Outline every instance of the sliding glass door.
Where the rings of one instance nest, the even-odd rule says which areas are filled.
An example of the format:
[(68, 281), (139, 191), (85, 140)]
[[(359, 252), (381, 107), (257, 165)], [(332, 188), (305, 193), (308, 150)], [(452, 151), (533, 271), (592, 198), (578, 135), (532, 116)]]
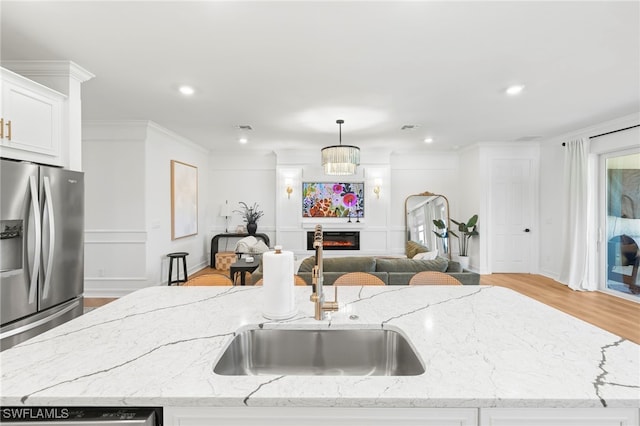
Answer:
[(605, 244), (601, 245), (605, 267), (605, 278), (601, 287), (603, 291), (640, 301), (640, 150), (635, 149), (601, 155), (601, 170), (600, 177), (604, 183), (603, 187), (605, 206), (604, 216), (606, 224)]

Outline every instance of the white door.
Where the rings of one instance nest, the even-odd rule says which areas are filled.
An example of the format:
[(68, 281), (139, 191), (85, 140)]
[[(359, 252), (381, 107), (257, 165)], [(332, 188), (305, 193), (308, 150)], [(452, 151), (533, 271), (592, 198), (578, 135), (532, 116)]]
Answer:
[(532, 173), (532, 160), (528, 159), (492, 159), (491, 178), (491, 225), (490, 246), (491, 272), (496, 273), (531, 273), (532, 216), (533, 206)]

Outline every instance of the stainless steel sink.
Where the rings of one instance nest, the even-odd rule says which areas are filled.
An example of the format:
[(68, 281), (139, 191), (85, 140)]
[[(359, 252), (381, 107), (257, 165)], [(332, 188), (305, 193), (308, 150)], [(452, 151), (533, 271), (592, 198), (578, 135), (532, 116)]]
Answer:
[(367, 329), (302, 330), (298, 329), (251, 329), (237, 334), (226, 349), (214, 368), (214, 372), (221, 375), (289, 375), (404, 376), (421, 375), (425, 370), (423, 364), (405, 337), (394, 330)]

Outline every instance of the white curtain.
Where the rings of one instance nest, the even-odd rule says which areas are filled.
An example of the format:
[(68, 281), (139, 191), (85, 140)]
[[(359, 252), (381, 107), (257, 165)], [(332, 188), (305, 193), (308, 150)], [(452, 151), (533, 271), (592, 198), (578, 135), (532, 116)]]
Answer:
[(589, 159), (589, 138), (583, 138), (567, 142), (565, 147), (564, 176), (564, 184), (565, 214), (563, 223), (564, 234), (562, 239), (563, 249), (562, 265), (559, 280), (574, 290), (597, 290), (596, 263), (597, 238), (595, 228), (595, 207), (593, 203), (593, 197), (595, 193), (594, 174), (594, 169)]

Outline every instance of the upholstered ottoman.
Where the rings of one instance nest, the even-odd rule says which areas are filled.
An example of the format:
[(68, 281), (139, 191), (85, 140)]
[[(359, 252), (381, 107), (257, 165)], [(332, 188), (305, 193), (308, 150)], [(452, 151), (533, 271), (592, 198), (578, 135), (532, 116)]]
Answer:
[(230, 265), (237, 261), (237, 257), (235, 252), (226, 251), (224, 252), (219, 252), (215, 254), (215, 261), (216, 269), (226, 271), (230, 270)]

